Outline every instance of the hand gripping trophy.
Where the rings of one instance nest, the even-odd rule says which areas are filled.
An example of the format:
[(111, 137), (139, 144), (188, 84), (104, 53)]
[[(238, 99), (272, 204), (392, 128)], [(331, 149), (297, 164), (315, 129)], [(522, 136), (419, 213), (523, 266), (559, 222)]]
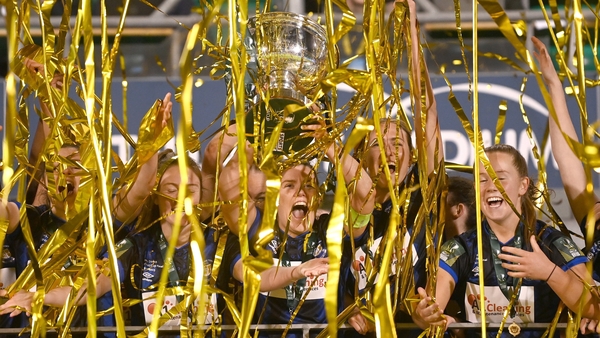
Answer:
[(266, 145), (274, 136), (277, 140), (273, 151), (275, 155), (300, 156), (312, 141), (312, 137), (302, 136), (300, 126), (313, 116), (314, 112), (322, 108), (315, 94), (317, 86), (327, 73), (327, 42), (325, 28), (305, 16), (286, 12), (268, 12), (251, 18), (248, 23), (248, 34), (244, 42), (249, 54), (248, 71), (255, 85), (254, 90), (253, 104), (247, 115), (246, 124), (247, 137), (250, 142), (259, 142), (259, 145)]

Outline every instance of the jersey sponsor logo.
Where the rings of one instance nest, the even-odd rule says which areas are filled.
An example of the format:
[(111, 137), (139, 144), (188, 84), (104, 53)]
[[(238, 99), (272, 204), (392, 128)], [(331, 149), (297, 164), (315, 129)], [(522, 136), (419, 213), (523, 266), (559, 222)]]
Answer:
[[(219, 312), (217, 306), (217, 296), (214, 292), (213, 294), (203, 293), (204, 301), (204, 311), (202, 315), (204, 318), (204, 324), (212, 324), (213, 322), (217, 323), (219, 320)], [(154, 291), (143, 292), (142, 296), (144, 308), (144, 316), (146, 320), (146, 324), (150, 325), (156, 309), (156, 292)], [(160, 311), (160, 316), (164, 316), (167, 312), (171, 311), (178, 304), (176, 295), (166, 295), (163, 301), (163, 305)], [(179, 326), (181, 323), (181, 312), (177, 313), (170, 313), (174, 316), (167, 321), (162, 325), (171, 326)], [(192, 304), (193, 311), (184, 311), (188, 313), (188, 322), (191, 323), (194, 319), (194, 315), (198, 310), (198, 299), (195, 299), (193, 305)]]
[(276, 254), (277, 254), (278, 249), (280, 245), (279, 238), (278, 240), (277, 235), (274, 239), (269, 242), (268, 247), (270, 251)]
[[(484, 287), (484, 305), (480, 304), (480, 290), (479, 285), (472, 283), (467, 283), (465, 298), (466, 319), (470, 322), (481, 322), (481, 311), (485, 310), (487, 321), (493, 323), (497, 323), (501, 322), (504, 316), (504, 312), (508, 309), (509, 301), (504, 295), (498, 286), (488, 286)], [(535, 315), (534, 308), (534, 286), (521, 286), (519, 297), (513, 306), (516, 311), (514, 319), (515, 323), (525, 323), (534, 322)]]
[[(306, 300), (317, 300), (324, 299), (326, 290), (327, 278), (327, 274), (323, 274), (316, 277), (308, 277), (306, 278), (304, 295), (302, 297), (306, 296)], [(285, 289), (279, 289), (268, 292), (261, 292), (261, 294), (271, 297), (283, 299), (287, 299), (287, 295)], [(290, 261), (290, 266), (293, 267), (298, 266), (303, 262), (299, 261)], [(273, 258), (274, 263), (273, 266), (276, 267), (282, 267), (279, 263), (279, 259)]]
[[(219, 323), (217, 303), (217, 297), (215, 293), (212, 294), (204, 293), (204, 297), (205, 297), (204, 301), (205, 313), (204, 311), (205, 324)], [(196, 311), (197, 306), (193, 307)]]
[[(210, 295), (205, 293), (204, 296), (204, 305), (205, 311), (203, 314), (205, 320), (204, 324), (212, 324), (213, 321), (218, 322), (217, 298), (215, 293)], [(142, 293), (145, 320), (147, 324), (151, 325), (155, 310), (157, 311), (155, 295), (156, 295), (156, 291), (151, 291)], [(160, 316), (163, 316), (173, 309), (178, 303), (176, 295), (165, 295), (162, 308), (160, 310)], [(167, 326), (179, 326), (181, 323), (182, 315), (180, 311), (179, 313), (172, 314), (173, 316), (162, 325)], [(187, 311), (190, 322), (194, 319), (194, 314), (198, 309), (198, 300), (196, 299), (193, 304), (193, 311)]]
[(158, 266), (158, 261), (156, 260), (147, 259), (145, 258), (143, 263), (143, 267), (142, 280), (146, 282), (153, 282), (152, 279), (155, 275), (157, 269), (162, 269), (163, 267), (162, 265)]
[[(366, 244), (358, 248), (355, 253), (355, 259), (352, 265), (353, 270), (358, 273), (358, 289), (362, 290), (366, 287), (370, 272), (376, 252), (381, 242), (382, 237), (376, 238), (368, 250)], [(396, 274), (399, 263), (395, 248), (393, 249), (391, 261), (391, 267), (389, 275), (391, 276)], [(408, 253), (408, 248), (411, 238), (410, 234), (407, 233), (404, 238), (402, 253), (402, 257), (405, 257)], [(418, 255), (414, 243), (411, 247), (412, 263), (413, 267), (418, 261)], [(367, 269), (367, 260), (368, 258), (369, 269)], [(375, 278), (376, 283), (378, 279), (378, 274)]]
[(2, 253), (2, 266), (12, 265), (14, 264), (16, 260), (15, 257), (12, 256), (10, 249), (8, 246), (9, 245), (4, 245)]
[[(157, 312), (156, 305), (156, 301), (155, 296), (156, 292), (145, 292), (142, 294), (145, 319), (147, 324), (151, 325), (155, 310)], [(177, 305), (176, 296), (172, 295), (165, 295), (162, 308), (160, 310), (160, 315), (163, 316), (174, 307)], [(177, 313), (170, 319), (163, 324), (169, 326), (179, 326), (181, 321), (181, 313)]]

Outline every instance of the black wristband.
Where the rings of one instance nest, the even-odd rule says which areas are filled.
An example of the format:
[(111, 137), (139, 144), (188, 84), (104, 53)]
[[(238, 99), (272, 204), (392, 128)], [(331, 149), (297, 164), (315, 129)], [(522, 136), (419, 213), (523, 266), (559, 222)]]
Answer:
[(551, 272), (545, 281), (547, 283), (553, 274), (555, 270), (557, 267), (556, 263), (555, 265)]

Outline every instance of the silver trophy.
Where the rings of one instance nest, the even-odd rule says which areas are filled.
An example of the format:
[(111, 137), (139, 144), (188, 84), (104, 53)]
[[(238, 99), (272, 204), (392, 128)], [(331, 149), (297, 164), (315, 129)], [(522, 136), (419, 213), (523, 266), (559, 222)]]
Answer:
[(261, 139), (261, 143), (268, 142), (275, 127), (283, 120), (283, 126), (274, 151), (284, 155), (304, 149), (312, 142), (312, 138), (300, 137), (300, 125), (312, 112), (310, 108), (316, 98), (311, 97), (315, 88), (327, 73), (327, 41), (325, 28), (307, 17), (293, 13), (283, 12), (268, 12), (249, 19), (247, 36), (244, 42), (249, 56), (248, 69), (256, 87), (255, 103), (246, 121), (248, 132), (260, 130), (262, 135), (254, 133), (248, 135), (249, 140)]

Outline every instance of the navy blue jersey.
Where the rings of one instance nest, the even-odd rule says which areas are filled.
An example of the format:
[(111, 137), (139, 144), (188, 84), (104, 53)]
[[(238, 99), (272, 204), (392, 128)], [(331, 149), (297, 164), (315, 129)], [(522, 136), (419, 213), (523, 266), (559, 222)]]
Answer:
[[(29, 263), (30, 257), (27, 249), (27, 245), (20, 225), (11, 233), (6, 235), (3, 247), (3, 255), (2, 276), (4, 288), (8, 287), (13, 282), (21, 275)], [(30, 226), (34, 246), (37, 252), (41, 247), (59, 227), (65, 223), (65, 221), (53, 215), (47, 205), (37, 206), (26, 205), (26, 213)], [(29, 318), (23, 313), (13, 318), (8, 318), (8, 315), (0, 316), (0, 327), (12, 327), (14, 328), (25, 327), (29, 325)], [(21, 208), (20, 203), (15, 203)]]
[[(268, 292), (260, 293), (255, 312), (254, 324), (289, 324), (293, 311), (298, 310), (291, 324), (322, 324), (327, 322), (325, 310), (325, 288), (327, 280), (327, 274), (312, 278), (304, 278), (285, 288)], [(283, 231), (279, 229), (274, 239), (266, 246), (273, 254), (274, 266), (297, 266), (310, 259), (328, 257), (328, 253), (326, 233), (330, 218), (330, 214), (322, 214), (315, 221), (311, 231), (294, 238), (285, 235)], [(344, 282), (340, 279), (338, 294), (338, 313), (343, 309)], [(260, 337), (281, 337), (281, 332), (273, 331), (260, 331)], [(366, 231), (361, 237), (353, 239), (357, 245), (362, 245), (368, 237)], [(286, 337), (302, 337), (301, 332), (288, 332)], [(349, 245), (350, 236), (345, 236), (343, 242), (343, 248)], [(340, 276), (347, 274), (342, 263), (340, 270)], [(300, 300), (306, 295), (304, 302), (300, 305)]]
[[(419, 186), (418, 166), (413, 165), (398, 190), (410, 189), (411, 193), (408, 205), (400, 205), (399, 215), (400, 213), (399, 233), (405, 230), (402, 246), (404, 256), (410, 251), (414, 274), (415, 287), (414, 294), (418, 287), (425, 287), (427, 283), (426, 266), (426, 257), (425, 226), (421, 226), (418, 233), (414, 232), (416, 216), (423, 202), (423, 198)], [(366, 266), (367, 261), (378, 270), (379, 264), (373, 263), (375, 258), (383, 256), (384, 247), (379, 245), (382, 240), (386, 240), (384, 236), (388, 229), (393, 205), (391, 199), (387, 201), (373, 211), (372, 241), (357, 246), (354, 253), (350, 252), (348, 245), (344, 253), (344, 257), (352, 257), (353, 262), (349, 264), (351, 266), (346, 281), (348, 290), (353, 297), (356, 289), (361, 296), (366, 288), (372, 288), (374, 283), (378, 280), (379, 276), (375, 276)], [(400, 264), (398, 254), (394, 253), (392, 257), (390, 273), (390, 278), (392, 286), (400, 275), (402, 271), (397, 271)], [(410, 317), (404, 316), (401, 311), (396, 311), (396, 320), (400, 322), (412, 321)], [(412, 245), (409, 249), (410, 240), (414, 240)], [(358, 279), (358, 285), (355, 284)], [(396, 241), (400, 240), (399, 236)]]
[[(233, 295), (237, 285), (242, 285), (233, 278), (233, 269), (235, 265), (241, 257), (238, 238), (226, 228), (218, 231), (214, 229), (210, 230), (205, 237), (206, 244), (205, 255), (205, 273), (207, 280), (214, 278), (216, 279), (211, 283), (218, 289), (229, 295)], [(215, 316), (220, 316), (221, 324), (234, 324), (229, 314), (225, 300), (220, 294), (215, 295), (211, 295), (211, 309)], [(224, 245), (220, 254), (221, 261), (217, 271), (213, 270), (217, 268), (214, 264), (214, 260), (220, 245)]]
[[(47, 205), (32, 206), (33, 205), (26, 205), (26, 214), (30, 226), (34, 247), (37, 252), (60, 227), (66, 223), (66, 221), (54, 215), (51, 210)], [(3, 248), (3, 270), (2, 277), (7, 272), (12, 276), (18, 278), (29, 264), (30, 257), (24, 235), (20, 224), (11, 234), (7, 234)], [(29, 325), (29, 319), (24, 313), (12, 319), (0, 317), (0, 327), (24, 327)], [(81, 306), (77, 310), (71, 325), (74, 327), (87, 327), (87, 315), (85, 306)], [(106, 310), (113, 306), (112, 294), (107, 294), (98, 299), (97, 306), (98, 311)], [(100, 317), (97, 321), (98, 326), (116, 326), (114, 316), (110, 314)], [(111, 337), (115, 334), (105, 333), (100, 336)], [(119, 227), (123, 224), (115, 220), (115, 227)], [(65, 262), (65, 267), (71, 266), (71, 261)], [(20, 203), (16, 203), (19, 207)]]
[[(483, 264), (486, 304), (482, 306), (479, 302), (479, 269), (477, 259), (477, 230), (471, 230), (452, 239), (442, 245), (440, 260), (440, 267), (449, 273), (453, 277), (456, 284), (453, 296), (460, 308), (457, 315), (460, 320), (471, 322), (479, 322), (482, 308), (486, 311), (486, 317), (489, 322), (496, 323), (501, 322), (506, 308), (509, 302), (506, 296), (502, 293), (496, 276), (490, 239), (491, 228), (484, 220), (483, 225), (484, 230), (482, 240), (484, 253)], [(525, 323), (535, 322), (548, 323), (552, 321), (559, 303), (560, 299), (545, 281), (523, 279), (517, 303), (513, 306), (516, 311), (514, 318), (509, 318), (506, 322)], [(565, 271), (576, 265), (587, 262), (587, 258), (580, 251), (571, 239), (552, 227), (548, 227), (539, 220), (536, 225), (536, 233), (539, 234), (540, 247), (549, 259)], [(521, 334), (530, 337), (541, 336), (542, 332), (523, 330)], [(500, 243), (500, 246), (514, 246), (514, 238), (506, 243)], [(490, 336), (496, 336), (497, 331), (488, 330)], [(514, 282), (510, 276), (507, 285), (512, 286)], [(509, 333), (505, 330), (503, 336), (509, 337)], [(527, 251), (532, 249), (526, 245)]]
[[(241, 259), (241, 251), (238, 236), (232, 233), (227, 229), (223, 229), (218, 235), (218, 240), (225, 240), (225, 244), (221, 256), (222, 260), (217, 272), (212, 272), (216, 277), (215, 285), (220, 291), (233, 296), (237, 306), (241, 308), (243, 297), (241, 288), (242, 284), (233, 277), (233, 271), (236, 264)], [(258, 256), (254, 249), (254, 245), (258, 239), (258, 231), (262, 217), (262, 213), (260, 209), (256, 208), (257, 215), (253, 223), (248, 229), (248, 233), (250, 250), (250, 256)], [(222, 324), (233, 324), (233, 320), (230, 316), (224, 299), (221, 295), (217, 295), (217, 301), (218, 311), (221, 316)], [(215, 251), (218, 245), (215, 242)], [(221, 237), (226, 235), (226, 238)]]
[[(157, 290), (147, 291), (150, 287), (158, 284), (164, 263), (159, 243), (162, 232), (160, 225), (157, 223), (145, 231), (128, 237), (117, 245), (119, 272), (123, 289), (122, 298), (142, 300), (152, 296)], [(151, 299), (130, 306), (131, 326), (145, 326), (153, 316), (155, 300)], [(179, 277), (179, 282), (186, 283), (189, 272), (189, 243), (176, 249), (173, 258), (173, 262)], [(176, 298), (170, 296), (165, 298), (165, 306), (160, 311), (164, 312), (176, 305)], [(173, 320), (178, 322), (172, 325), (179, 325), (180, 316)], [(176, 286), (169, 282), (168, 287)]]
[[(328, 258), (326, 234), (330, 214), (323, 214), (313, 224), (312, 231), (294, 238), (287, 236), (280, 230), (272, 241), (266, 247), (273, 253), (274, 261), (274, 266), (284, 266), (285, 262), (279, 263), (283, 248), (289, 257), (289, 266), (297, 266), (303, 263), (304, 242), (307, 237), (314, 234), (314, 242), (309, 249), (313, 258)], [(327, 280), (327, 275), (320, 275), (314, 283), (312, 278), (306, 278), (299, 281), (304, 283), (304, 294), (309, 293), (298, 311), (292, 324), (326, 323), (325, 304), (325, 284)], [(292, 312), (297, 308), (289, 306), (286, 289), (260, 293), (255, 312), (255, 323), (262, 324), (287, 324), (290, 320)], [(260, 337), (266, 337), (270, 335), (266, 332), (261, 332)], [(294, 294), (295, 298), (300, 298), (304, 295)], [(287, 337), (296, 337), (295, 332)]]
[[(117, 245), (119, 271), (123, 288), (123, 298), (142, 300), (140, 303), (133, 305), (129, 308), (131, 321), (130, 325), (137, 326), (145, 326), (150, 324), (155, 308), (155, 298), (149, 299), (156, 292), (156, 288), (148, 291), (150, 287), (158, 285), (164, 264), (163, 256), (160, 247), (162, 231), (160, 224), (156, 224), (143, 232), (129, 236)], [(173, 257), (173, 261), (179, 280), (174, 283), (169, 281), (167, 287), (172, 287), (178, 285), (185, 285), (190, 271), (190, 246), (187, 244), (176, 249)], [(210, 268), (214, 260), (217, 246), (214, 228), (207, 228), (204, 232), (206, 245), (204, 253), (205, 257), (204, 272), (206, 277), (210, 277), (211, 273)], [(176, 296), (165, 296), (164, 304), (161, 310), (162, 314), (174, 307), (178, 301)], [(182, 313), (165, 322), (165, 326), (179, 325)], [(215, 311), (208, 314), (206, 320), (212, 321), (216, 314), (216, 309), (210, 307), (214, 303), (207, 303), (208, 308)]]

